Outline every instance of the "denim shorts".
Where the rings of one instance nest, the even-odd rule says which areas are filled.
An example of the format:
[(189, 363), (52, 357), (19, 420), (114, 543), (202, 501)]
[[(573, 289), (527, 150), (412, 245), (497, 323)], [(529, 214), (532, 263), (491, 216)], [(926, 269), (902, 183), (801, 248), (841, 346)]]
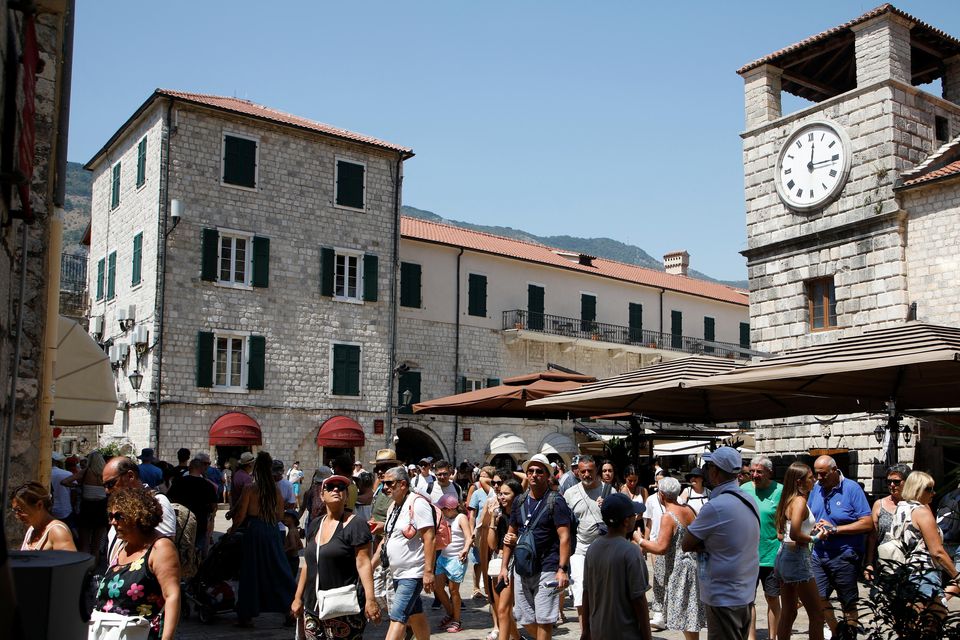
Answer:
[(813, 577), (811, 562), (811, 554), (809, 549), (806, 545), (798, 546), (790, 546), (783, 544), (778, 552), (775, 562), (775, 571), (783, 583), (799, 583), (806, 582)]
[(390, 620), (406, 624), (410, 617), (423, 612), (423, 604), (420, 596), (423, 586), (423, 578), (406, 578), (393, 580), (394, 593), (389, 612)]
[(920, 572), (911, 572), (908, 579), (909, 584), (908, 589), (916, 594), (917, 597), (929, 600), (942, 597), (943, 591), (940, 571), (936, 569)]
[(454, 556), (450, 557), (441, 555), (436, 559), (436, 575), (446, 575), (451, 582), (462, 583), (466, 573), (466, 563), (460, 561), (458, 556)]

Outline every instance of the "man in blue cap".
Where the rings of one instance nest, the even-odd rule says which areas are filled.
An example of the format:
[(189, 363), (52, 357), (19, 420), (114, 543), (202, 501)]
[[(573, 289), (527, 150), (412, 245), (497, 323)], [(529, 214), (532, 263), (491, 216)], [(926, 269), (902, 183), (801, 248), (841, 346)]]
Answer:
[(711, 499), (704, 505), (695, 521), (690, 525), (681, 543), (684, 552), (702, 552), (700, 568), (700, 593), (707, 610), (708, 638), (723, 638), (731, 640), (744, 640), (748, 637), (753, 611), (759, 567), (760, 516), (755, 500), (741, 490), (737, 480), (742, 464), (741, 454), (731, 447), (721, 447), (703, 456), (703, 468), (707, 485), (712, 488)]

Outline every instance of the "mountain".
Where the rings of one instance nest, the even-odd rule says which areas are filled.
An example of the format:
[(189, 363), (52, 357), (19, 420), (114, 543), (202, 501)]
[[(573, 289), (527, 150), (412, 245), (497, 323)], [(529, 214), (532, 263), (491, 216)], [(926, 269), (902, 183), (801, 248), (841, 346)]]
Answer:
[[(608, 238), (584, 238), (564, 235), (554, 236), (540, 236), (509, 227), (482, 225), (448, 219), (429, 211), (409, 206), (402, 206), (402, 214), (413, 217), (562, 249), (618, 261), (657, 270), (663, 270), (662, 262), (652, 257), (641, 248)], [(80, 163), (69, 162), (67, 166), (67, 177), (64, 221), (63, 252), (74, 254), (86, 254), (86, 249), (81, 243), (82, 236), (90, 217), (92, 174), (84, 169)], [(729, 281), (717, 280), (697, 271), (691, 270), (690, 275), (695, 278), (722, 283), (730, 286), (747, 289), (747, 281)]]
[[(519, 229), (509, 227), (473, 224), (468, 222), (447, 219), (430, 211), (424, 210), (409, 206), (402, 206), (401, 213), (408, 216), (505, 237), (585, 254), (662, 271), (664, 267), (662, 262), (654, 258), (642, 249), (610, 238), (584, 238), (564, 235), (554, 236), (538, 236)], [(695, 270), (690, 270), (689, 275), (695, 278), (715, 282), (742, 289), (748, 289), (748, 281), (730, 281), (718, 280)]]

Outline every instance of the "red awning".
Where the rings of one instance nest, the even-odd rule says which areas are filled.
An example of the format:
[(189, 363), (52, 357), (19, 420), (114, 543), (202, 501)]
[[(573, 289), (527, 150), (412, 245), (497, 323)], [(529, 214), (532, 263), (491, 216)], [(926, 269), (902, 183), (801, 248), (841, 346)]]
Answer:
[(339, 415), (327, 419), (320, 427), (317, 438), (317, 445), (324, 447), (331, 447), (348, 448), (364, 446), (365, 438), (363, 427), (354, 420), (346, 416)]
[(247, 446), (258, 446), (262, 444), (261, 430), (256, 420), (241, 412), (232, 412), (223, 415), (214, 422), (210, 429), (209, 436), (209, 444), (214, 445)]

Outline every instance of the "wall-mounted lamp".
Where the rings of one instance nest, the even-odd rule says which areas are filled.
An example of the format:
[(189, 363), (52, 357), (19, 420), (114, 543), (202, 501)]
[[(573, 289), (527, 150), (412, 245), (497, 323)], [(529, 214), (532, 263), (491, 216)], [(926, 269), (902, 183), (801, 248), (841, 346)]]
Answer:
[(135, 370), (127, 376), (130, 383), (131, 387), (134, 391), (139, 392), (143, 379), (143, 375), (137, 370)]
[(169, 235), (176, 228), (184, 214), (185, 208), (183, 202), (178, 199), (172, 199), (170, 202), (170, 215), (172, 222), (171, 227), (167, 230), (166, 235)]
[(879, 424), (875, 429), (873, 433), (878, 444), (882, 443), (886, 430), (885, 425)]

